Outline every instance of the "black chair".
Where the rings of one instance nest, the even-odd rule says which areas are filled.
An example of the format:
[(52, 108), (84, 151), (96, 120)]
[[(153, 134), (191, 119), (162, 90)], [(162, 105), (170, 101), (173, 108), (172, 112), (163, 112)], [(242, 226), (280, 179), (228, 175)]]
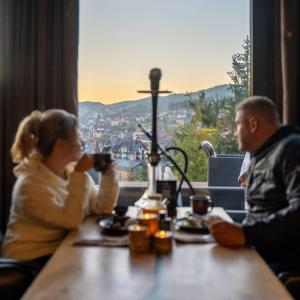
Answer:
[(245, 199), (244, 190), (239, 186), (238, 178), (243, 161), (243, 155), (217, 155), (217, 157), (208, 157), (208, 189), (214, 202), (215, 206), (219, 206), (223, 207), (230, 216), (235, 222), (241, 223), (245, 217), (246, 213), (245, 208)]
[(290, 293), (296, 300), (300, 299), (300, 271), (294, 270), (296, 271), (289, 271), (283, 272), (278, 275), (278, 277)]
[(239, 184), (238, 179), (243, 161), (243, 156), (239, 155), (219, 155), (216, 157), (208, 157), (208, 186), (238, 187), (240, 188)]
[[(5, 258), (0, 258), (0, 298), (7, 300), (15, 300), (20, 299), (23, 294), (40, 271), (40, 268), (32, 262)], [(0, 232), (0, 240), (2, 240), (2, 236)]]
[(146, 187), (126, 186), (121, 186), (120, 188), (120, 192), (117, 204), (119, 206), (133, 206), (138, 199), (144, 194)]

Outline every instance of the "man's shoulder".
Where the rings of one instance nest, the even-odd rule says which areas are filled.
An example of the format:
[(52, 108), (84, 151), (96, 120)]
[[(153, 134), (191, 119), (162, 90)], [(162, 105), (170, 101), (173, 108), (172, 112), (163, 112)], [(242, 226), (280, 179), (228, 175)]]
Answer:
[(279, 164), (284, 164), (288, 161), (291, 163), (295, 163), (300, 161), (300, 134), (296, 133), (293, 133), (281, 140), (275, 148), (273, 153), (277, 159), (275, 159), (281, 163)]
[(293, 133), (286, 137), (279, 143), (282, 148), (286, 149), (293, 148), (300, 149), (300, 134), (296, 133)]

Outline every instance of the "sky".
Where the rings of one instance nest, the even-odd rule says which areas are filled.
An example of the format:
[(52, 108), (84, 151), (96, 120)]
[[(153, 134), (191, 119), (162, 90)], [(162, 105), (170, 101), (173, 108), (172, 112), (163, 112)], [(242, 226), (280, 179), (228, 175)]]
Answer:
[(103, 0), (80, 0), (79, 70), (78, 84), (79, 101), (97, 101), (107, 104), (123, 101), (145, 98), (145, 94), (138, 94), (136, 90), (149, 89), (150, 83), (148, 78), (150, 69), (157, 67), (162, 70), (162, 77), (160, 83), (160, 88), (170, 90), (176, 93), (181, 93), (197, 91), (221, 84), (229, 83), (230, 79), (226, 72), (231, 71), (232, 55), (242, 51), (242, 42), (250, 32), (250, 0)]

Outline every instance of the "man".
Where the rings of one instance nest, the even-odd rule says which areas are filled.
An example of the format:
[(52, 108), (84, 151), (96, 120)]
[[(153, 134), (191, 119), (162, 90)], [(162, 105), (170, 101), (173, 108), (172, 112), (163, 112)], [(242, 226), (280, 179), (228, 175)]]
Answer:
[(283, 265), (288, 266), (300, 265), (300, 131), (291, 126), (281, 126), (278, 114), (274, 105), (271, 100), (265, 97), (250, 97), (241, 102), (236, 109), (236, 135), (238, 140), (239, 150), (251, 152), (251, 159), (247, 179), (247, 188), (246, 192), (249, 210), (243, 224), (229, 223), (223, 220), (211, 222), (211, 233), (220, 245), (231, 247), (238, 246), (254, 246), (270, 264), (279, 263), (279, 269), (273, 268), (277, 272), (281, 271)]

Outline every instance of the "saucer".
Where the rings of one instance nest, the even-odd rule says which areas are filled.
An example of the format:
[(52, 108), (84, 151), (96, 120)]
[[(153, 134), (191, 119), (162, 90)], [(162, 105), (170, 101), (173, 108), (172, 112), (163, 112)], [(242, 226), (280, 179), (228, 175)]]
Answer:
[(184, 218), (176, 221), (176, 229), (179, 230), (191, 233), (200, 234), (208, 234), (209, 232), (208, 228), (200, 221), (192, 221), (192, 220), (188, 218)]
[(127, 235), (128, 231), (127, 227), (125, 227), (125, 222), (130, 218), (126, 216), (110, 215), (112, 216), (110, 216), (99, 221), (99, 225), (103, 234), (113, 236)]

